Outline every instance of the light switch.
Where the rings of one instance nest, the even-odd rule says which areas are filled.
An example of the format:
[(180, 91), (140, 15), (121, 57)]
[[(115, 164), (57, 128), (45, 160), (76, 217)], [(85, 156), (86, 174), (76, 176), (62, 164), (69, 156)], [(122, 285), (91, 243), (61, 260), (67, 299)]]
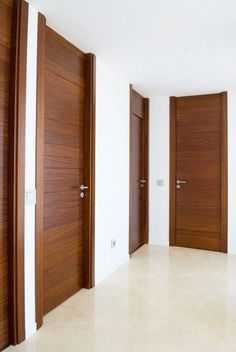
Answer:
[(34, 189), (32, 190), (27, 190), (25, 194), (25, 204), (28, 205), (35, 205), (36, 203), (36, 190)]
[(162, 179), (158, 179), (157, 182), (157, 186), (162, 187), (164, 186), (164, 180)]

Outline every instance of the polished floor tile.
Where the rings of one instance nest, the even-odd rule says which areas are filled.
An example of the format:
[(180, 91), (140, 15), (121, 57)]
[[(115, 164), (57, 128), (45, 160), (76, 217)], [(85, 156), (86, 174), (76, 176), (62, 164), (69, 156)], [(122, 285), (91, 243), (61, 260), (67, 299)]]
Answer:
[(136, 352), (236, 352), (236, 257), (219, 253), (181, 248), (172, 248), (150, 245), (146, 245), (134, 254), (131, 260), (92, 290), (83, 290), (78, 293), (45, 317), (44, 326), (28, 340), (15, 348), (11, 347), (6, 352)]

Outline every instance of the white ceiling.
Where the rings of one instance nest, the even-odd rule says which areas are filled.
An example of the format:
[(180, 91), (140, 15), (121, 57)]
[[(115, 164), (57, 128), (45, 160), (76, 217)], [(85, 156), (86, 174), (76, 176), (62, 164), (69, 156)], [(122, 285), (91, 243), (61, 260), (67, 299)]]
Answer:
[(236, 89), (236, 0), (111, 0), (30, 0), (46, 17), (49, 25), (85, 52), (92, 52), (102, 57), (104, 61), (147, 96), (162, 95), (176, 95), (213, 92), (225, 90)]

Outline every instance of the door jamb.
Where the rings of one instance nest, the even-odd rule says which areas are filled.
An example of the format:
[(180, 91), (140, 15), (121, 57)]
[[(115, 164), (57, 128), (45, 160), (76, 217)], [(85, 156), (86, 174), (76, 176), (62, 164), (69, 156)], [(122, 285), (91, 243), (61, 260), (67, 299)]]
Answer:
[(226, 254), (228, 250), (228, 124), (227, 120), (228, 120), (227, 106), (228, 96), (227, 92), (221, 92), (221, 106), (222, 112), (221, 117), (222, 115), (221, 126), (221, 183), (221, 212), (222, 210), (221, 217), (221, 251)]
[[(85, 202), (85, 267), (84, 288), (92, 288), (95, 284), (95, 116), (96, 94), (96, 57), (92, 54), (86, 54), (86, 59), (85, 78), (86, 82), (85, 89), (86, 94), (85, 105), (85, 150), (86, 154), (85, 175), (85, 181), (89, 188)], [(38, 21), (38, 66), (37, 99), (37, 110), (36, 163), (36, 185), (37, 193), (36, 216), (36, 321), (38, 330), (42, 326), (43, 322), (43, 183), (43, 152), (44, 130), (44, 76), (45, 54), (45, 40), (46, 18), (39, 12)]]
[(169, 223), (170, 231), (170, 246), (175, 246), (176, 241), (175, 234), (176, 212), (175, 206), (176, 200), (176, 97), (170, 97), (170, 191), (169, 195), (170, 207), (169, 209), (170, 213), (169, 215), (170, 219), (170, 225)]
[(89, 53), (86, 56), (86, 68), (85, 79), (86, 83), (85, 92), (85, 151), (86, 158), (85, 171), (85, 183), (89, 185), (89, 187), (85, 201), (85, 273), (84, 283), (85, 288), (89, 289), (95, 287), (95, 180), (96, 136), (96, 55)]
[(38, 15), (38, 48), (37, 71), (37, 100), (36, 123), (36, 200), (37, 198), (36, 207), (36, 248), (35, 252), (36, 256), (36, 323), (38, 330), (43, 324), (43, 192), (44, 174), (43, 170), (44, 138), (44, 72), (45, 50), (45, 39), (46, 19), (40, 12)]
[[(221, 213), (221, 252), (227, 253), (227, 247), (228, 215), (228, 155), (227, 144), (228, 146), (227, 137), (227, 92), (221, 92), (221, 107), (222, 111), (221, 116), (222, 117), (221, 124)], [(170, 209), (170, 218), (169, 225), (170, 229), (169, 236), (170, 246), (175, 246), (176, 244), (175, 228), (176, 218), (176, 137), (176, 97), (170, 97)]]
[(146, 220), (144, 236), (143, 240), (144, 244), (148, 244), (149, 242), (149, 112), (150, 102), (149, 98), (144, 98), (144, 117), (145, 115), (144, 124), (145, 145), (145, 168), (144, 166), (145, 179), (147, 180), (146, 187), (147, 187), (145, 203), (146, 207)]
[(9, 217), (9, 294), (9, 315), (11, 318), (9, 323), (10, 343), (15, 345), (25, 340), (25, 329), (24, 280), (24, 228), (25, 184), (25, 141), (26, 97), (26, 81), (27, 59), (28, 13), (28, 4), (23, 0), (14, 0), (13, 5), (12, 40), (11, 56), (10, 75), (10, 92), (9, 131), (10, 140), (9, 141), (9, 173)]

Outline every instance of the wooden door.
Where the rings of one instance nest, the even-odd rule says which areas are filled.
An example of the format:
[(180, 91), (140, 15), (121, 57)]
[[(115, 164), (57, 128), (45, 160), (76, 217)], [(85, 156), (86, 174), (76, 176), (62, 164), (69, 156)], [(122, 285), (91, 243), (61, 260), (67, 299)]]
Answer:
[(148, 109), (149, 101), (141, 96), (141, 95), (131, 88), (130, 93), (130, 213), (129, 236), (129, 253), (131, 254), (144, 244), (148, 242)]
[(10, 73), (10, 56), (12, 40), (11, 41), (13, 1), (8, 1), (8, 2), (1, 0), (0, 3), (0, 140), (1, 144), (0, 153), (0, 229), (0, 350), (7, 346), (9, 343), (9, 318), (8, 314), (9, 308), (9, 293), (10, 295), (8, 284), (9, 276), (8, 253), (9, 232), (8, 231), (8, 158), (9, 150), (8, 146), (9, 136), (9, 109)]
[(11, 344), (21, 343), (25, 337), (24, 300), (24, 207), (25, 191), (24, 186), (25, 182), (24, 178), (25, 160), (24, 162), (25, 128), (26, 80), (27, 43), (28, 11), (28, 4), (24, 1), (0, 0), (0, 350)]
[(44, 134), (44, 202), (43, 225), (43, 305), (44, 315), (50, 311), (84, 286), (84, 200), (81, 196), (80, 186), (84, 184), (84, 143), (85, 69), (85, 54), (65, 40), (50, 28), (46, 26), (45, 39), (45, 111)]
[(170, 227), (171, 233), (170, 241), (172, 245), (227, 252), (227, 93), (171, 98), (170, 102), (171, 106), (171, 220)]
[(85, 54), (46, 25), (45, 17), (39, 14), (38, 84), (37, 141), (37, 191), (36, 224), (37, 298), (37, 326), (41, 326), (43, 322), (43, 316), (84, 287), (88, 288), (94, 286), (94, 239), (94, 156), (94, 120), (95, 112), (94, 95), (95, 84), (94, 77), (95, 57), (91, 54)]

